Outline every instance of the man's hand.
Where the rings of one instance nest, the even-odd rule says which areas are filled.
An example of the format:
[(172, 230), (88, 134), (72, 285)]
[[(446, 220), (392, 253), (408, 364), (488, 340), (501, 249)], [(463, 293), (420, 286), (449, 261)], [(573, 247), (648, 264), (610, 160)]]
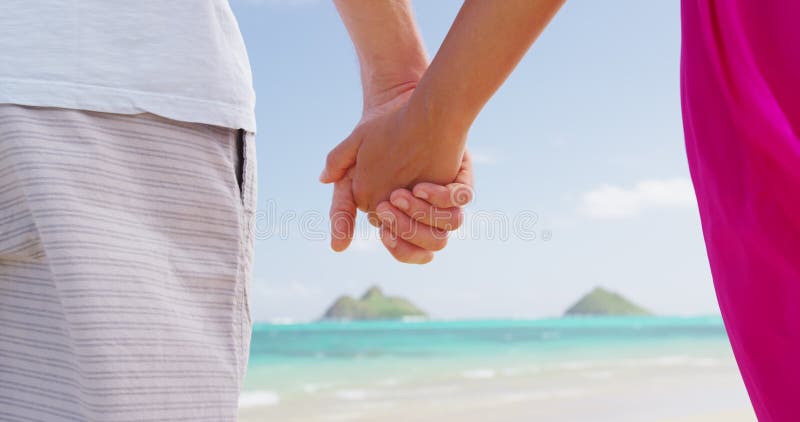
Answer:
[(399, 187), (410, 187), (420, 182), (426, 182), (444, 185), (453, 182), (461, 166), (466, 132), (442, 130), (424, 116), (424, 110), (410, 108), (407, 98), (410, 94), (404, 94), (373, 112), (368, 112), (351, 134), (328, 154), (326, 165), (320, 178), (323, 183), (334, 182), (345, 176), (351, 167), (355, 167), (352, 177), (352, 185), (355, 204), (363, 211), (374, 211), (378, 203), (389, 198), (391, 191)]

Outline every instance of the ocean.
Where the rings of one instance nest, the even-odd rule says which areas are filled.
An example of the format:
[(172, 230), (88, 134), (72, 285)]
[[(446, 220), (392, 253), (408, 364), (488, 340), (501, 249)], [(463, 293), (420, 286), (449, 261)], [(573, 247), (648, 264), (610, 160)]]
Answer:
[(256, 324), (253, 332), (248, 372), (240, 402), (241, 421), (323, 421), (333, 420), (374, 421), (439, 421), (457, 417), (459, 421), (526, 421), (534, 419), (552, 421), (644, 421), (701, 420), (752, 421), (752, 416), (720, 317), (715, 316), (686, 318), (662, 317), (565, 318), (530, 320), (413, 321), (380, 322), (319, 322), (296, 324)]

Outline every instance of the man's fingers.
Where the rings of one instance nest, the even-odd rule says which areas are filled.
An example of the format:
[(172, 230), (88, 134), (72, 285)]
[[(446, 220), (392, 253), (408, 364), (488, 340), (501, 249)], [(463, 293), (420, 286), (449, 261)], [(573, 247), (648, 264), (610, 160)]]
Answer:
[(334, 190), (330, 212), (331, 230), (331, 248), (335, 251), (340, 252), (346, 249), (350, 244), (352, 240), (355, 228), (356, 206), (353, 198), (351, 184), (352, 177), (348, 176), (334, 183)]
[(438, 208), (462, 207), (470, 202), (474, 195), (471, 185), (455, 182), (445, 186), (424, 182), (414, 186), (412, 190), (414, 196), (421, 199)]
[(355, 163), (361, 141), (360, 133), (357, 129), (328, 153), (325, 167), (319, 177), (320, 182), (325, 183), (331, 183), (340, 180)]
[(400, 262), (412, 264), (424, 264), (430, 262), (434, 257), (434, 253), (414, 245), (400, 238), (392, 233), (388, 227), (384, 226), (381, 230), (381, 241), (394, 258)]
[(439, 208), (432, 206), (427, 201), (417, 198), (408, 189), (396, 189), (390, 196), (390, 203), (400, 210), (408, 216), (422, 224), (435, 227), (442, 230), (451, 231), (458, 229), (463, 221), (463, 212), (460, 207)]
[(377, 214), (380, 219), (383, 226), (389, 228), (392, 234), (396, 235), (401, 239), (421, 248), (431, 251), (437, 251), (446, 247), (448, 232), (420, 223), (406, 215), (388, 202), (381, 202), (376, 208)]

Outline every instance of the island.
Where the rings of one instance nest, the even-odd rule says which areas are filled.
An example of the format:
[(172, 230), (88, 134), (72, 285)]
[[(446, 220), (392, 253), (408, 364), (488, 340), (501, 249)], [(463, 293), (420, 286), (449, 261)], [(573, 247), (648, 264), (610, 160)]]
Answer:
[(358, 299), (346, 295), (339, 298), (330, 306), (321, 318), (323, 320), (394, 320), (408, 318), (426, 318), (427, 314), (406, 299), (398, 297), (385, 296), (379, 287), (372, 286)]
[(646, 309), (633, 303), (619, 294), (605, 289), (601, 287), (597, 287), (585, 295), (565, 312), (565, 316), (646, 316), (653, 314)]

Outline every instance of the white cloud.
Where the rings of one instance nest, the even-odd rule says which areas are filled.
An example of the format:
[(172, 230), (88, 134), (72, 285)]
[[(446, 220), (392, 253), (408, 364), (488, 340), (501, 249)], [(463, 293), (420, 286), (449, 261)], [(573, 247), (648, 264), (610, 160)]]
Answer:
[(620, 187), (606, 184), (596, 189), (583, 193), (581, 198), (580, 213), (593, 218), (604, 219), (624, 218), (639, 215), (644, 209), (662, 207), (691, 207), (695, 205), (695, 197), (691, 181), (687, 178), (676, 178), (678, 179), (655, 180), (643, 180), (637, 183), (631, 188)]

